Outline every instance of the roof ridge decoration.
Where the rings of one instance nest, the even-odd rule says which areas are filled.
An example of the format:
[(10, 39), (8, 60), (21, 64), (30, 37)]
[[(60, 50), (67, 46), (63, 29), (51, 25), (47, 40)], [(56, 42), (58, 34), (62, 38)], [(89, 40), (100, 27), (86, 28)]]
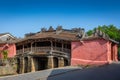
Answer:
[(95, 29), (94, 33), (92, 34), (94, 35), (88, 36), (87, 36), (84, 30), (84, 29), (79, 28), (80, 31), (77, 33), (76, 37), (78, 37), (78, 38), (82, 44), (84, 40), (94, 39), (98, 38), (102, 38), (106, 40), (108, 40), (117, 44), (118, 44), (120, 43), (110, 38), (108, 34), (105, 33), (98, 29)]
[(56, 30), (58, 30), (58, 31), (63, 29), (62, 26), (57, 26)]
[(103, 32), (97, 28), (96, 28), (93, 34), (94, 37), (101, 37), (108, 40), (111, 38), (108, 36), (109, 35)]
[(62, 26), (57, 26), (56, 31), (56, 33), (57, 35), (61, 33), (63, 30)]
[(49, 31), (54, 31), (54, 29), (51, 25), (48, 30)]
[(47, 30), (44, 26), (42, 29), (41, 27), (41, 32), (46, 32)]
[(110, 38), (109, 35), (103, 32), (97, 28), (96, 30), (95, 28), (95, 32), (93, 34), (94, 37), (99, 37), (103, 38), (107, 40), (109, 40), (115, 43), (119, 44), (120, 43)]
[(81, 40), (86, 37), (86, 34), (84, 28), (76, 28), (75, 32), (76, 30), (77, 32), (76, 37), (77, 37)]

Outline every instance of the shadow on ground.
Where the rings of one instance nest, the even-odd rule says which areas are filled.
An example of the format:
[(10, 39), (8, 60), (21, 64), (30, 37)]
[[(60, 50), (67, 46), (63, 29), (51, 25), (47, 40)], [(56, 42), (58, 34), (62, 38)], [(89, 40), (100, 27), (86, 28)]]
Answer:
[[(116, 63), (108, 65), (107, 65), (96, 67), (83, 69), (81, 70), (79, 69), (74, 71), (68, 72), (67, 73), (54, 76), (50, 76), (46, 79), (49, 80), (120, 80), (120, 64), (114, 64)], [(53, 71), (52, 71), (51, 74), (55, 72)]]

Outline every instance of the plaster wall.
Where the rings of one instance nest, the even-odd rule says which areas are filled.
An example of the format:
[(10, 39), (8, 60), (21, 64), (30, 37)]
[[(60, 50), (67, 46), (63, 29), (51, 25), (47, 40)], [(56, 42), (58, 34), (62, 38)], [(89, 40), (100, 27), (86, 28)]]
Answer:
[(106, 40), (102, 39), (95, 39), (95, 40), (81, 41), (83, 42), (78, 41), (72, 42), (71, 48), (72, 48), (71, 52), (72, 51), (71, 61), (71, 65), (101, 65), (109, 62), (108, 59), (108, 45)]

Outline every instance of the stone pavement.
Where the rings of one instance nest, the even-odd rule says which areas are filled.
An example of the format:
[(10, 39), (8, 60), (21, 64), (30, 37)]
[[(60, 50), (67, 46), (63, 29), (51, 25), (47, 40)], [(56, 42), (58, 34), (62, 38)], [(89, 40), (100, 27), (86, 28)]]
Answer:
[(62, 74), (73, 71), (83, 69), (79, 67), (75, 67), (67, 66), (69, 67), (64, 67), (52, 69), (45, 70), (33, 72), (21, 74), (10, 76), (0, 77), (0, 80), (47, 80), (48, 77), (56, 76)]

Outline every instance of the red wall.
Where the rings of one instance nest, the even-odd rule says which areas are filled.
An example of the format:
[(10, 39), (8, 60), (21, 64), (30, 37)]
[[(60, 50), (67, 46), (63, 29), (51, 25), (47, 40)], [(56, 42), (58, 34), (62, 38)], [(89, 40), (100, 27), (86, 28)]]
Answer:
[(93, 39), (95, 40), (84, 41), (82, 42), (78, 41), (72, 42), (72, 47), (71, 45), (72, 50), (70, 51), (72, 51), (71, 60), (71, 65), (99, 65), (103, 64), (108, 63), (112, 60), (110, 58), (111, 56), (111, 50), (110, 46), (111, 47), (109, 43), (110, 42), (103, 39)]
[(108, 54), (109, 59), (108, 60), (112, 61), (110, 62), (114, 61), (118, 61), (118, 48), (117, 44), (110, 42), (109, 41), (108, 48), (109, 51)]
[[(14, 57), (16, 54), (16, 48), (15, 44), (0, 44), (0, 52), (3, 50), (8, 50), (8, 57), (11, 58), (9, 57)], [(0, 58), (2, 58), (2, 54), (0, 54)]]

